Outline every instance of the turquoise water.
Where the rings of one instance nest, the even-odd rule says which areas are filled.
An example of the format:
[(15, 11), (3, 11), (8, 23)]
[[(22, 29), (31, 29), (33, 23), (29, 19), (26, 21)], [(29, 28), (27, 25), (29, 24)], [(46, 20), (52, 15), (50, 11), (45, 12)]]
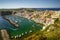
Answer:
[[(35, 22), (22, 17), (9, 15), (10, 16), (5, 16), (5, 17), (10, 19), (14, 21), (15, 23), (16, 21), (19, 26), (20, 27), (16, 28), (10, 24), (8, 24), (10, 23), (1, 17), (0, 18), (0, 29), (7, 29), (9, 32), (11, 36), (22, 35), (25, 35), (26, 33), (35, 32), (41, 30), (42, 28), (40, 25), (40, 24), (35, 23)], [(22, 33), (23, 33), (24, 34), (22, 34)]]

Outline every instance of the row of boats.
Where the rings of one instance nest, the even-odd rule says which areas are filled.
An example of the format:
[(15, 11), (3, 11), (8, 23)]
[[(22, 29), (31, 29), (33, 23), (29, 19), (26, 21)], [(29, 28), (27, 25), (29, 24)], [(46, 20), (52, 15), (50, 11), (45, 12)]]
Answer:
[[(11, 38), (18, 38), (24, 35), (25, 34), (29, 33), (27, 32), (14, 36), (11, 36)], [(31, 33), (33, 31), (31, 30), (28, 32)]]

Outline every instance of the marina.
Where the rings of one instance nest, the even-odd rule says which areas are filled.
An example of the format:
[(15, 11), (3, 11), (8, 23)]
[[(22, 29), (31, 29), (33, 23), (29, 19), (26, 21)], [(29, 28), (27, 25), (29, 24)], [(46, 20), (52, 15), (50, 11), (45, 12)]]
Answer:
[[(5, 16), (5, 17), (10, 19), (16, 23), (16, 20), (18, 25), (19, 25), (18, 28), (16, 28), (7, 21), (7, 20), (0, 16), (0, 29), (6, 29), (9, 33), (11, 37), (11, 38), (15, 38), (20, 37), (24, 35), (38, 31), (42, 29), (42, 27), (39, 27), (41, 26), (33, 21), (30, 22), (28, 19), (17, 16), (7, 15), (9, 16)], [(32, 26), (33, 24), (34, 26), (35, 27)], [(39, 25), (39, 26), (38, 27), (38, 25)], [(1, 26), (2, 26), (2, 27), (1, 28)]]

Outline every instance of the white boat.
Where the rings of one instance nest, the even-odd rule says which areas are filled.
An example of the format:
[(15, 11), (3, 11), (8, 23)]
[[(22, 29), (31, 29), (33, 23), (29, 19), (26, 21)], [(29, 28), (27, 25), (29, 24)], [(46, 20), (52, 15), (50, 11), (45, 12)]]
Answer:
[(24, 33), (21, 34), (24, 35)]
[(32, 31), (33, 30), (28, 31), (31, 33)]
[(24, 33), (27, 34), (27, 32)]
[(21, 34), (18, 36), (21, 37)]

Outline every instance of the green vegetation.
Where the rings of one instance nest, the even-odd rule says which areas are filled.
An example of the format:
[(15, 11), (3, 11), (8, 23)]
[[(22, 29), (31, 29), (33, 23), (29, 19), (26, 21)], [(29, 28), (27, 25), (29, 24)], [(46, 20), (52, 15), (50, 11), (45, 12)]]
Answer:
[(43, 31), (41, 35), (41, 33), (37, 33), (42, 36), (38, 37), (41, 39), (38, 40), (60, 40), (60, 27), (59, 23), (60, 25), (60, 20), (58, 20), (58, 18), (54, 21), (56, 22), (52, 25), (49, 25), (50, 28), (51, 26), (56, 28), (55, 29), (51, 31), (51, 29), (48, 33), (46, 29), (44, 32)]

